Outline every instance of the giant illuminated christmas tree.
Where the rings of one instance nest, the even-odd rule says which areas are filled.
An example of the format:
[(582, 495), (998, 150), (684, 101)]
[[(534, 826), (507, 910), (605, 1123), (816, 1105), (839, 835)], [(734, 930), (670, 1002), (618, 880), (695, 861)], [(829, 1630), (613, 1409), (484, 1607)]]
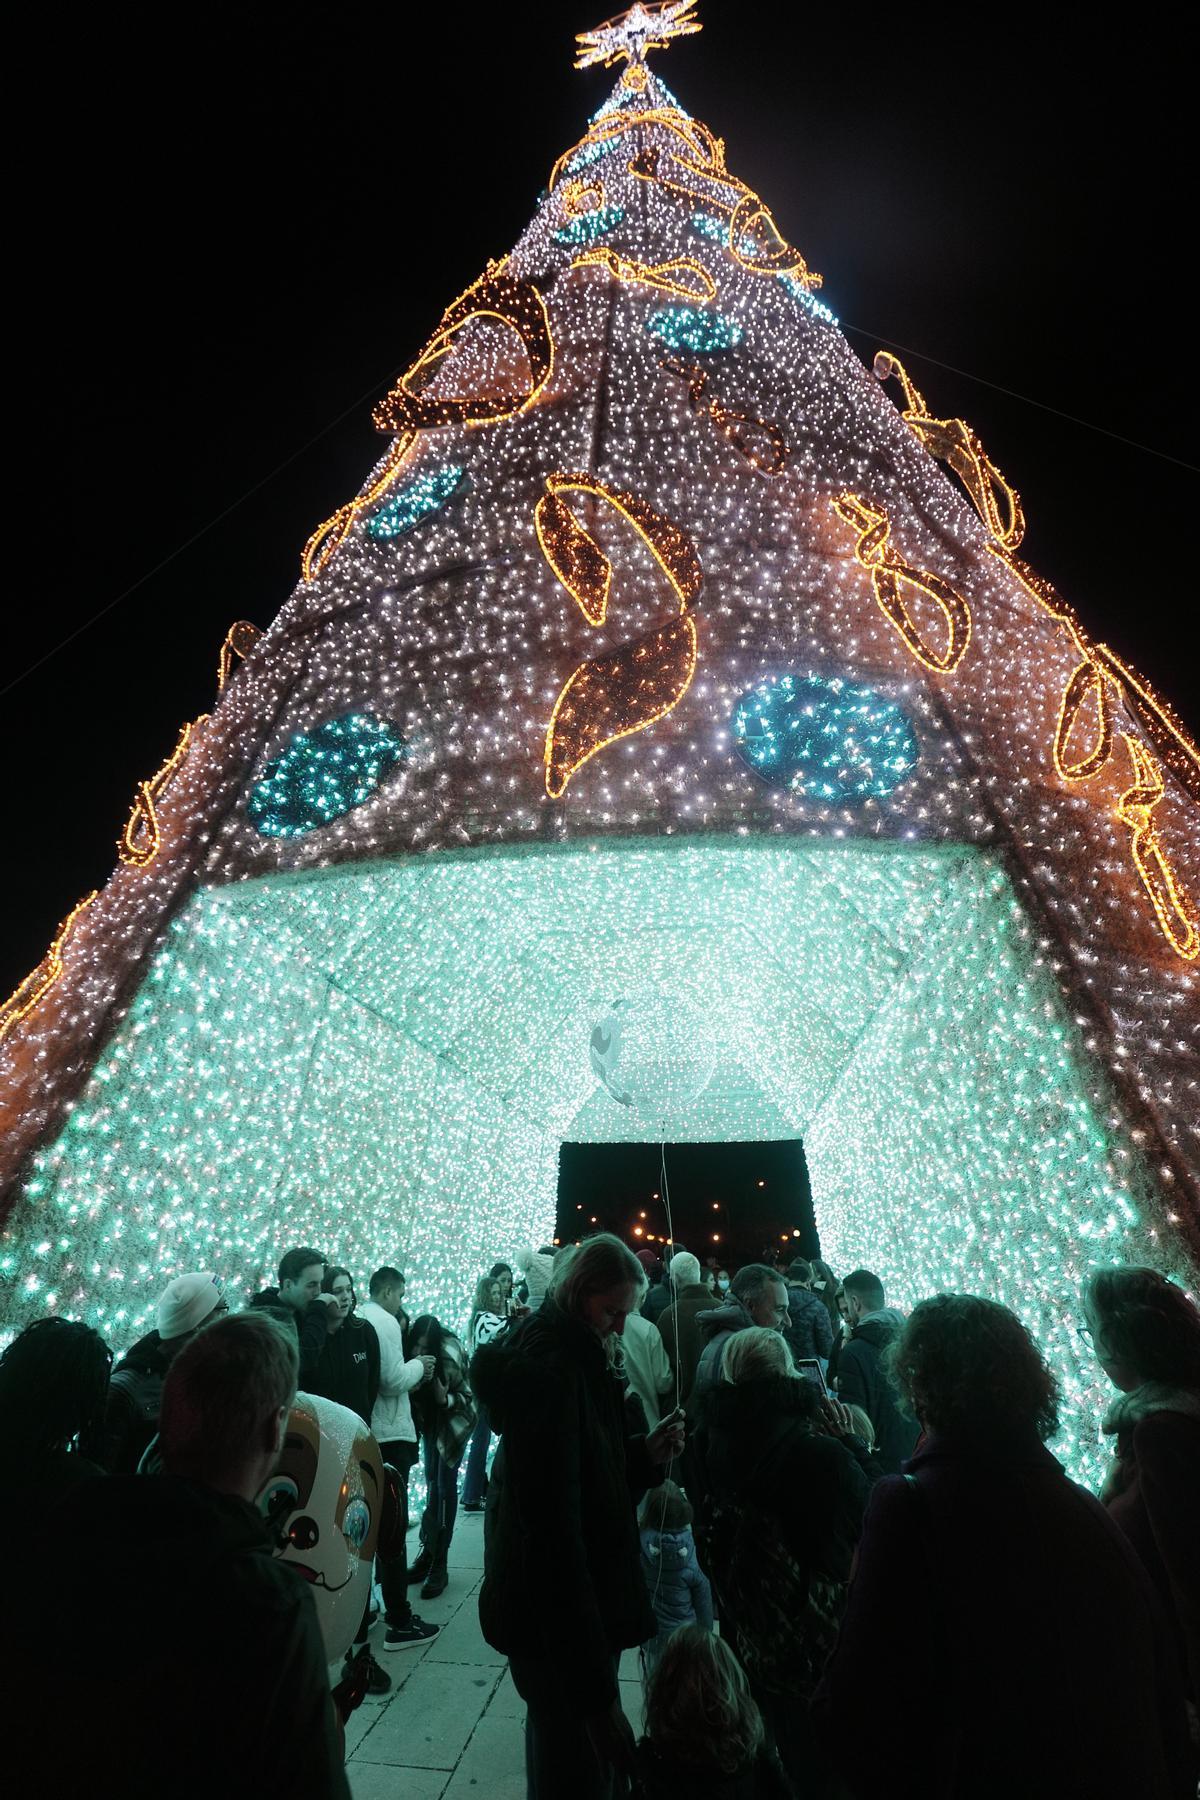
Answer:
[(387, 447), (363, 488), (306, 545), (301, 582), (265, 636), (236, 625), (221, 653), (218, 702), (138, 793), (111, 881), (77, 909), (2, 1015), (9, 1218), (2, 1256), (12, 1323), (50, 1310), (89, 1318), (120, 1345), (139, 1330), (169, 1273), (204, 1265), (249, 1290), (296, 1239), (363, 1266), (404, 1257), (419, 1295), (457, 1317), (477, 1267), (552, 1228), (558, 1142), (651, 1135), (597, 1083), (587, 1046), (596, 1013), (630, 990), (703, 1019), (717, 1058), (711, 1082), (657, 1126), (672, 1140), (804, 1137), (826, 1255), (883, 1269), (899, 1302), (947, 1285), (1009, 1299), (1042, 1337), (1068, 1387), (1067, 1454), (1084, 1473), (1096, 1468), (1094, 1377), (1073, 1333), (1075, 1284), (1092, 1260), (1152, 1256), (1184, 1271), (1197, 1254), (1200, 1160), (1196, 1061), (1200, 760), (1171, 712), (1020, 558), (1020, 502), (962, 420), (938, 418), (892, 357), (863, 368), (819, 297), (820, 281), (726, 160), (725, 148), (646, 68), (646, 52), (697, 25), (689, 1), (635, 9), (584, 39), (581, 60), (622, 63), (614, 94), (553, 168), (538, 212), (514, 250), (447, 307), (440, 327), (375, 415)]

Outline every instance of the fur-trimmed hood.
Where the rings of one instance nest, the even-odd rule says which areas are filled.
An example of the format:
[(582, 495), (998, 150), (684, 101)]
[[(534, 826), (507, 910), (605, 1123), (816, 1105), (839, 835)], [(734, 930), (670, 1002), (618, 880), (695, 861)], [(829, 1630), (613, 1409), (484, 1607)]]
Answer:
[(1180, 1413), (1200, 1422), (1200, 1391), (1179, 1387), (1169, 1383), (1149, 1381), (1128, 1392), (1119, 1394), (1109, 1407), (1102, 1422), (1105, 1434), (1116, 1435), (1132, 1431), (1140, 1421), (1154, 1413), (1164, 1411)]

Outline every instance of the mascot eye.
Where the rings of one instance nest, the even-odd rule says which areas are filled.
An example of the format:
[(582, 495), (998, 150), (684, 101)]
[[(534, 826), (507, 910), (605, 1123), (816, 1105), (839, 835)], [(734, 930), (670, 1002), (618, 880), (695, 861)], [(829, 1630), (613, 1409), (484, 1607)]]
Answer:
[(366, 1540), (371, 1520), (370, 1508), (366, 1501), (360, 1498), (353, 1501), (347, 1506), (342, 1527), (344, 1535), (351, 1546), (356, 1550), (360, 1549)]
[(258, 1500), (259, 1510), (271, 1521), (280, 1521), (299, 1504), (299, 1492), (297, 1484), (293, 1478), (287, 1475), (278, 1474), (271, 1477), (261, 1491)]

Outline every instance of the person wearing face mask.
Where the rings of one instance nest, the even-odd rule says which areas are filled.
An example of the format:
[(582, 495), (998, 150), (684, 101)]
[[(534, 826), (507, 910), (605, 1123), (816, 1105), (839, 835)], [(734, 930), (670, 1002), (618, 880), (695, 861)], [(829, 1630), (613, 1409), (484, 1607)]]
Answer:
[[(471, 1381), (502, 1439), (493, 1467), (485, 1517), (485, 1564), (478, 1611), (485, 1641), (508, 1656), (514, 1686), (526, 1704), (526, 1792), (537, 1800), (570, 1793), (574, 1800), (607, 1800), (634, 1771), (634, 1733), (620, 1706), (617, 1669), (620, 1653), (655, 1635), (655, 1621), (642, 1578), (636, 1504), (682, 1447), (682, 1420), (673, 1413), (646, 1437), (629, 1434), (612, 1354), (647, 1285), (641, 1265), (620, 1239), (603, 1233), (556, 1257), (549, 1292), (538, 1310), (477, 1351), (471, 1366)], [(550, 1580), (553, 1603), (530, 1604)]]
[(731, 1278), (728, 1270), (723, 1268), (717, 1268), (713, 1276), (713, 1288), (720, 1302), (729, 1293), (731, 1286)]

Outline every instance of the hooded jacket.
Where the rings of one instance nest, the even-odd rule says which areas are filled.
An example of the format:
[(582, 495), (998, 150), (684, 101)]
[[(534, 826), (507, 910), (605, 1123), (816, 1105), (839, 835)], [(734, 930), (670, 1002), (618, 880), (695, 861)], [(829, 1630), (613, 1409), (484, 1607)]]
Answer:
[(709, 1580), (699, 1565), (691, 1526), (673, 1531), (643, 1527), (640, 1532), (643, 1576), (657, 1622), (657, 1636), (666, 1637), (679, 1626), (696, 1623), (709, 1628), (714, 1620)]
[(375, 1332), (379, 1344), (380, 1374), (378, 1393), (369, 1424), (376, 1439), (382, 1445), (398, 1442), (416, 1443), (417, 1435), (409, 1394), (425, 1381), (425, 1368), (420, 1358), (405, 1358), (402, 1329), (399, 1319), (373, 1300), (358, 1307), (358, 1317)]
[(833, 1331), (828, 1310), (818, 1296), (804, 1286), (788, 1284), (786, 1288), (790, 1322), (783, 1332), (795, 1360), (817, 1358), (826, 1364), (833, 1346)]
[(921, 1430), (916, 1420), (905, 1410), (881, 1363), (882, 1352), (902, 1327), (905, 1317), (898, 1309), (886, 1307), (861, 1319), (840, 1352), (837, 1380), (837, 1397), (842, 1403), (860, 1406), (870, 1419), (875, 1431), (875, 1452), (878, 1463), (889, 1474), (899, 1473), (903, 1463), (913, 1454)]
[(471, 1366), (472, 1383), (502, 1441), (494, 1462), (485, 1515), (484, 1577), (478, 1602), (483, 1638), (502, 1653), (552, 1661), (568, 1702), (581, 1715), (605, 1710), (617, 1696), (613, 1657), (654, 1637), (657, 1625), (643, 1583), (635, 1506), (652, 1478), (643, 1438), (626, 1435), (621, 1389), (599, 1338), (550, 1299), (476, 1354)]
[(1101, 1495), (1110, 1516), (1130, 1542), (1157, 1589), (1167, 1615), (1173, 1621), (1193, 1703), (1200, 1699), (1200, 1528), (1196, 1522), (1200, 1505), (1200, 1391), (1149, 1381), (1115, 1399), (1105, 1417), (1103, 1430), (1116, 1439), (1114, 1466)]
[(251, 1307), (263, 1309), (296, 1332), (299, 1355), (298, 1388), (303, 1391), (310, 1391), (320, 1355), (328, 1336), (327, 1307), (323, 1300), (313, 1299), (301, 1316), (280, 1299), (278, 1288), (268, 1288), (255, 1295), (250, 1302)]
[(334, 1332), (327, 1331), (307, 1392), (326, 1397), (354, 1411), (369, 1428), (380, 1385), (381, 1356), (379, 1340), (372, 1326), (350, 1314)]
[[(339, 1800), (350, 1795), (335, 1734), (324, 1648), (312, 1594), (296, 1571), (273, 1557), (273, 1542), (262, 1516), (242, 1499), (167, 1476), (112, 1476), (79, 1485), (55, 1515), (54, 1567), (92, 1628), (65, 1633), (55, 1647), (55, 1681), (25, 1684), (27, 1743), (43, 1746), (52, 1766), (55, 1792), (120, 1794), (134, 1800), (158, 1800), (165, 1790), (249, 1796), (275, 1794)], [(45, 1629), (45, 1565), (36, 1558), (18, 1598), (17, 1625), (26, 1649)]]
[(134, 1474), (141, 1458), (157, 1431), (162, 1389), (172, 1354), (164, 1345), (157, 1331), (153, 1330), (133, 1345), (111, 1376), (106, 1404), (102, 1457), (104, 1467), (113, 1474)]
[(747, 1308), (731, 1294), (721, 1305), (710, 1311), (698, 1312), (695, 1319), (702, 1347), (696, 1373), (693, 1401), (697, 1405), (719, 1380), (724, 1349), (730, 1337), (738, 1331), (753, 1327), (754, 1321)]

